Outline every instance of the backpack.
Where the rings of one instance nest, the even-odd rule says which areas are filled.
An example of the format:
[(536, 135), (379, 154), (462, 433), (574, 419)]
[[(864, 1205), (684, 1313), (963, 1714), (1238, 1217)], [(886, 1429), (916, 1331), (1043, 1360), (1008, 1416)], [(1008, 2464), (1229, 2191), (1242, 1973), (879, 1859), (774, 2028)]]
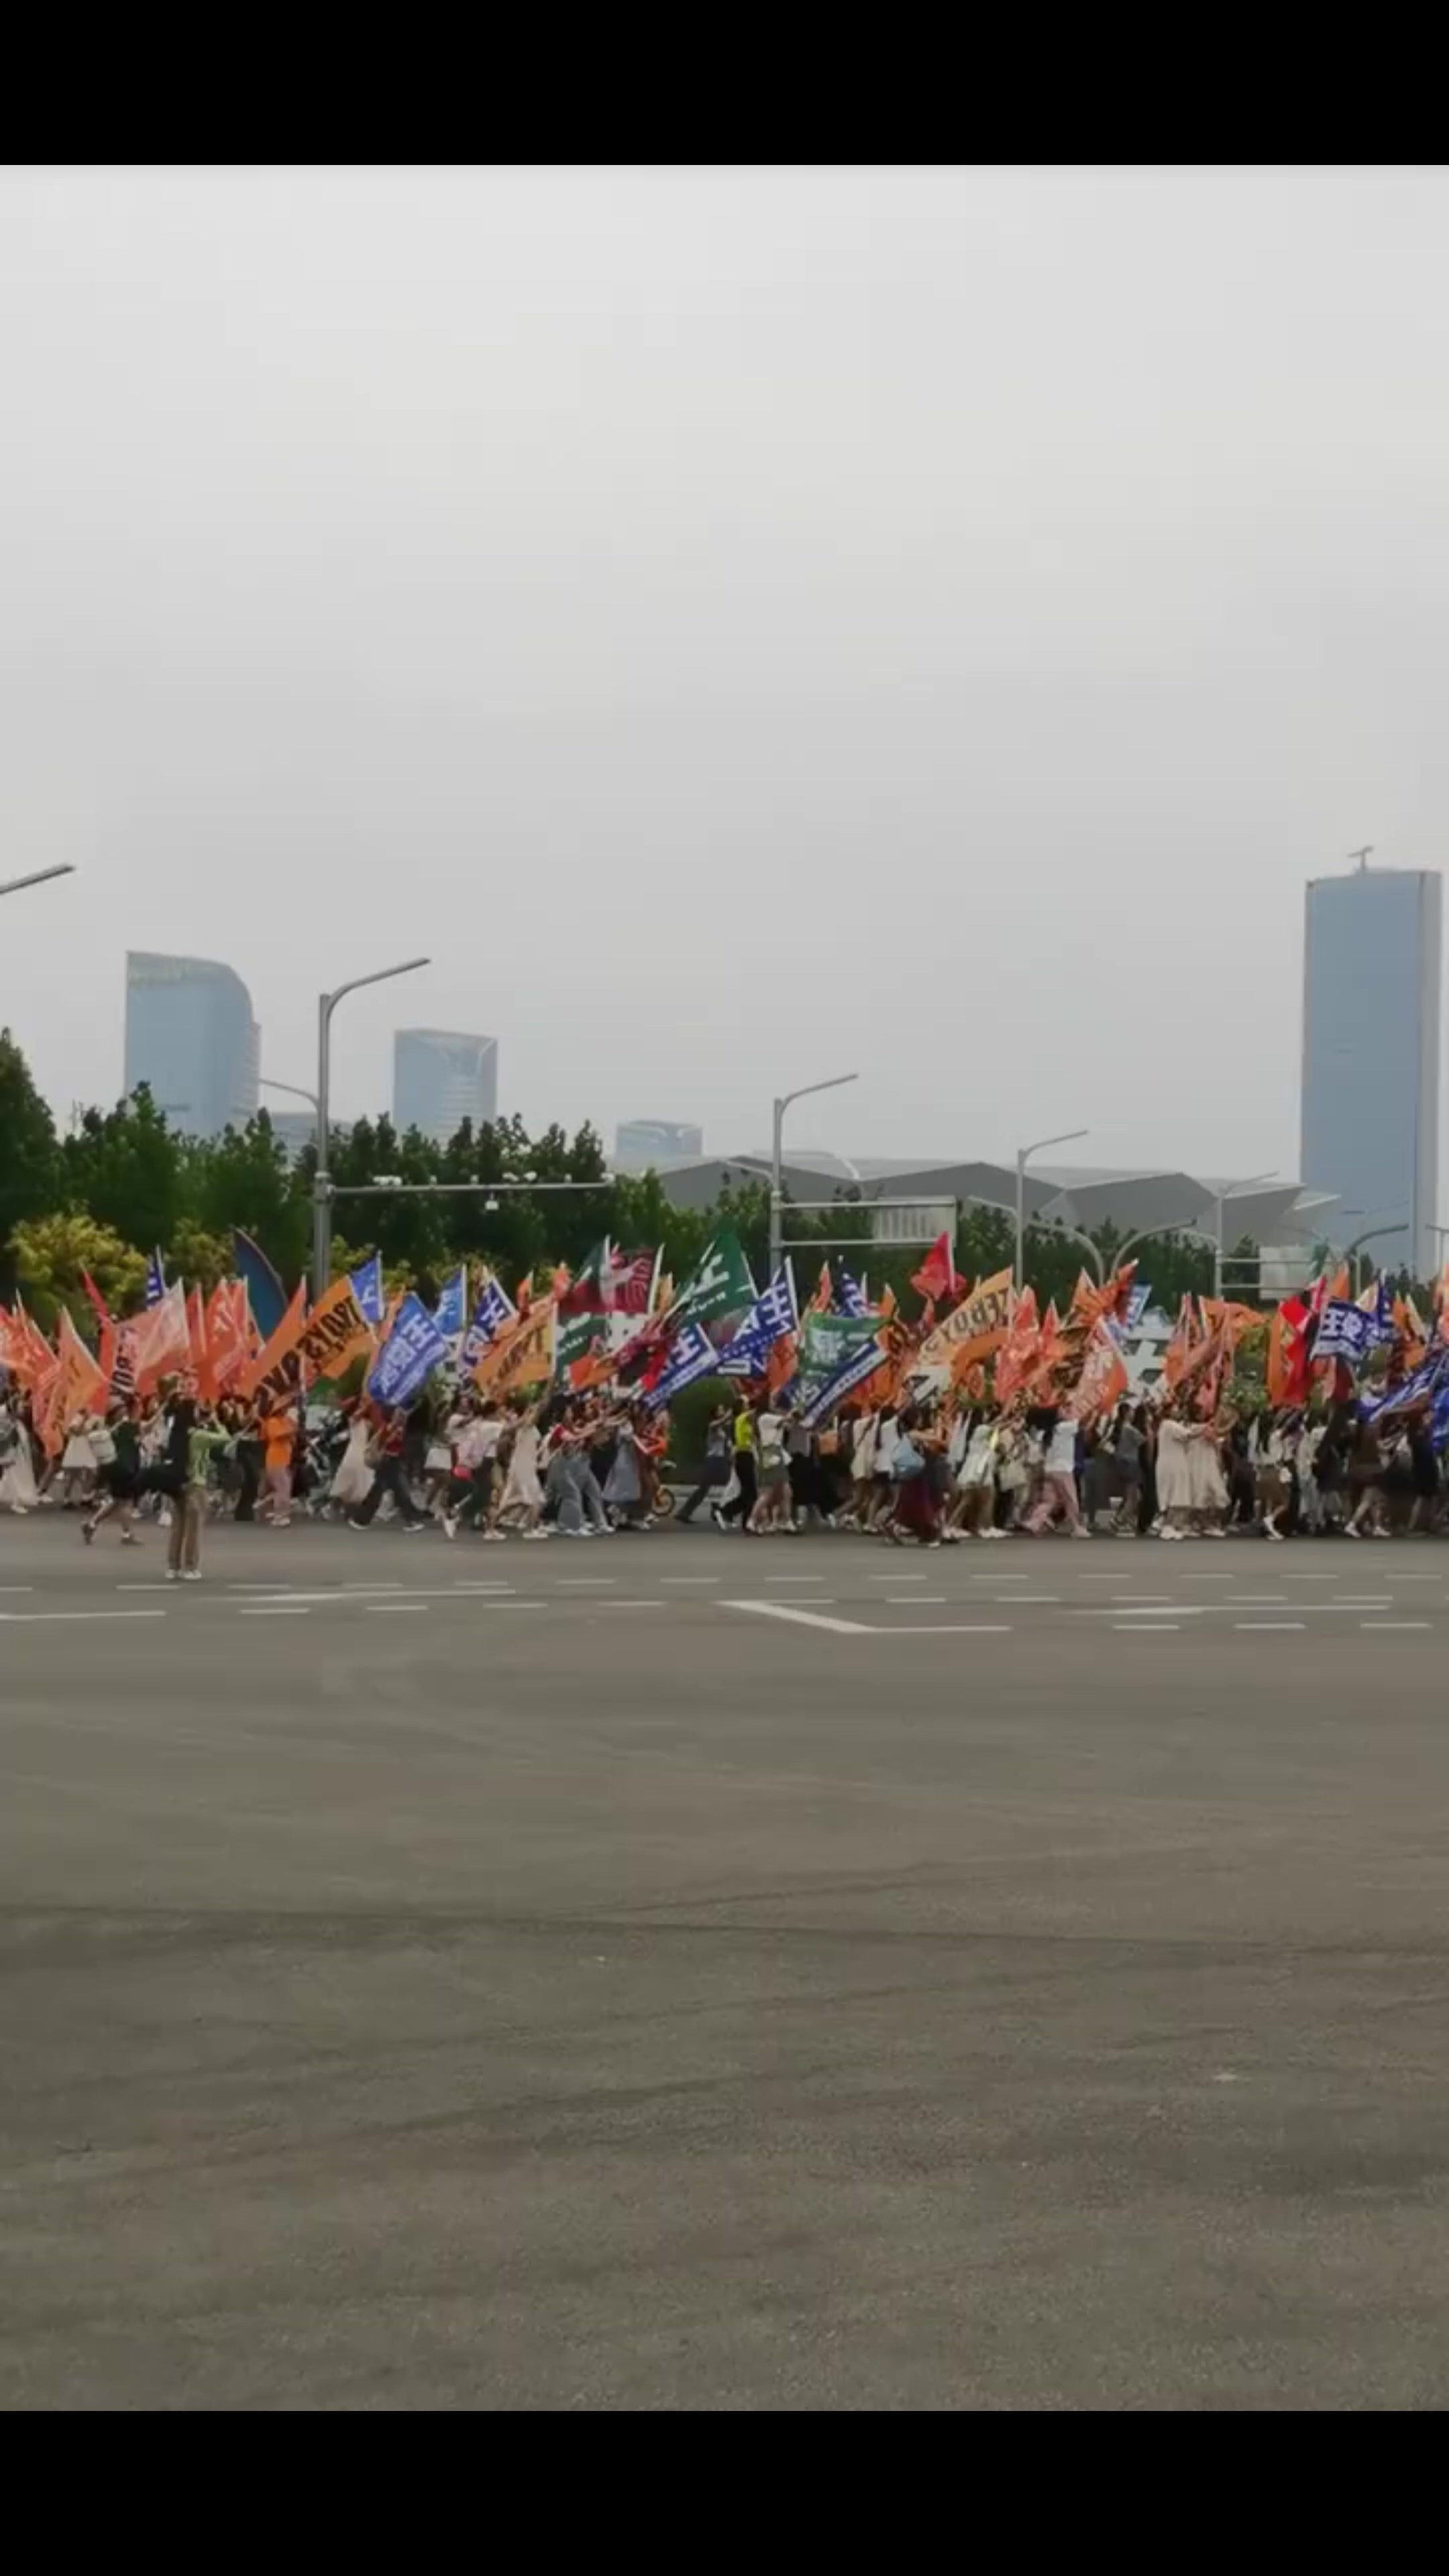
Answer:
[(923, 1471), (925, 1462), (922, 1453), (908, 1437), (902, 1437), (895, 1448), (892, 1459), (892, 1476), (896, 1482), (909, 1481)]

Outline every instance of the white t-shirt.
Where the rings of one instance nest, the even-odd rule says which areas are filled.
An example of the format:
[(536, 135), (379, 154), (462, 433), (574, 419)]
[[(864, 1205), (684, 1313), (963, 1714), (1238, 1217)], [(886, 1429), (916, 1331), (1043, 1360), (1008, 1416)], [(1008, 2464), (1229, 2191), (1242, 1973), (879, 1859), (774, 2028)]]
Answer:
[(503, 1428), (502, 1421), (496, 1418), (476, 1419), (466, 1425), (458, 1441), (457, 1452), (459, 1465), (471, 1472), (480, 1465), (496, 1457)]
[(1053, 1430), (1045, 1462), (1047, 1472), (1054, 1475), (1073, 1475), (1075, 1471), (1077, 1437), (1076, 1424), (1064, 1417), (1058, 1420)]

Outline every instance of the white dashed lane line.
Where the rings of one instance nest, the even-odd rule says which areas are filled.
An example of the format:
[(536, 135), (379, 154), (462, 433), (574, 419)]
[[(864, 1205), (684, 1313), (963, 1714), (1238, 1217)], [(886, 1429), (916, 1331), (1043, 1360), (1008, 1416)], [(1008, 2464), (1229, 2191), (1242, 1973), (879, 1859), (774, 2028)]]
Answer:
[(427, 1603), (419, 1601), (372, 1601), (363, 1605), (369, 1615), (429, 1615)]
[(722, 1606), (748, 1614), (773, 1618), (839, 1634), (865, 1635), (873, 1633), (860, 1622), (822, 1616), (810, 1609), (785, 1603), (757, 1600), (725, 1601)]
[(1363, 1620), (1359, 1623), (1361, 1629), (1368, 1632), (1405, 1631), (1428, 1631), (1433, 1624), (1427, 1620)]
[(262, 1605), (238, 1606), (237, 1615), (252, 1618), (281, 1618), (294, 1617), (305, 1618), (311, 1615), (307, 1606), (290, 1604), (286, 1605), (269, 1604)]
[(948, 1606), (948, 1596), (930, 1596), (919, 1594), (909, 1595), (885, 1595), (881, 1597), (886, 1606), (905, 1606), (909, 1607), (932, 1606)]
[(1172, 1619), (1147, 1625), (1114, 1621), (1114, 1633), (1125, 1635), (1150, 1636), (1181, 1633), (1180, 1624)]
[(1294, 1621), (1278, 1621), (1234, 1622), (1235, 1631), (1241, 1633), (1261, 1633), (1302, 1632), (1304, 1625), (1302, 1620)]
[(0, 1612), (0, 1621), (12, 1624), (58, 1623), (158, 1619), (164, 1619), (168, 1614), (159, 1608), (151, 1609)]

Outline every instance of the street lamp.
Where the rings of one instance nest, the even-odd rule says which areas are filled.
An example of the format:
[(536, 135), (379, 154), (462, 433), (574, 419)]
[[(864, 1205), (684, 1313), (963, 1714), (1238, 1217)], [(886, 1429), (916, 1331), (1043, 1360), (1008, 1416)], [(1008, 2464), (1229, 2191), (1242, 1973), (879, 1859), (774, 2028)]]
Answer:
[(310, 1090), (272, 1077), (258, 1076), (260, 1087), (274, 1089), (305, 1101), (312, 1107), (315, 1116), (318, 1106), (317, 1095)]
[(1394, 1224), (1379, 1225), (1368, 1229), (1356, 1236), (1347, 1246), (1342, 1256), (1343, 1261), (1350, 1266), (1350, 1278), (1351, 1294), (1359, 1294), (1359, 1280), (1356, 1256), (1362, 1245), (1373, 1240), (1409, 1232), (1407, 1220)]
[(1063, 1132), (1016, 1149), (1016, 1168), (1014, 1284), (1018, 1292), (1023, 1285), (1025, 1224), (1025, 1171), (1031, 1157), (1055, 1144), (1080, 1140), (1091, 1131), (1077, 1130)]
[(772, 1177), (769, 1232), (769, 1269), (772, 1280), (778, 1270), (781, 1250), (782, 1144), (784, 1115), (789, 1106), (800, 1098), (854, 1082), (859, 1077), (855, 1072), (802, 1086), (773, 1100)]
[(1278, 1177), (1276, 1168), (1234, 1180), (1220, 1186), (1216, 1199), (1214, 1259), (1214, 1297), (1220, 1300), (1222, 1296), (1222, 1280), (1224, 1256), (1224, 1209), (1227, 1198), (1260, 1183)]
[(314, 1301), (324, 1292), (330, 1281), (330, 1176), (327, 1169), (328, 1147), (330, 1060), (330, 1029), (332, 1016), (340, 1001), (353, 991), (421, 969), (431, 962), (422, 956), (347, 981), (333, 991), (319, 996), (319, 1038), (317, 1090), (314, 1103), (317, 1131), (317, 1161), (313, 1201), (313, 1269), (312, 1294)]
[(75, 873), (74, 865), (67, 863), (61, 863), (0, 884), (0, 897), (9, 894), (62, 877)]

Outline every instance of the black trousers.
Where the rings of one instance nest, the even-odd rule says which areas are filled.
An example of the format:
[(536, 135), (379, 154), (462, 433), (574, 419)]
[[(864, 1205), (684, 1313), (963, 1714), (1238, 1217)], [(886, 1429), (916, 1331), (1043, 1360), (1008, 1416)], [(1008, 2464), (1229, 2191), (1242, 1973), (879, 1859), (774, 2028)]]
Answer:
[(721, 1489), (726, 1479), (723, 1459), (712, 1458), (706, 1462), (705, 1473), (677, 1515), (677, 1519), (680, 1523), (690, 1520), (702, 1502), (713, 1492)]
[(392, 1492), (404, 1522), (417, 1524), (424, 1520), (407, 1486), (401, 1459), (396, 1456), (385, 1456), (378, 1461), (373, 1486), (365, 1500), (350, 1516), (355, 1523), (369, 1525), (375, 1516), (384, 1493)]
[(262, 1446), (256, 1440), (240, 1440), (236, 1447), (236, 1461), (239, 1472), (240, 1488), (234, 1518), (240, 1522), (251, 1522), (254, 1518), (262, 1465)]
[(493, 1462), (485, 1459), (468, 1477), (453, 1477), (448, 1488), (447, 1509), (460, 1522), (469, 1522), (475, 1527), (486, 1520), (493, 1489)]
[(752, 1451), (735, 1452), (734, 1463), (739, 1483), (739, 1494), (722, 1508), (722, 1518), (731, 1524), (737, 1519), (747, 1520), (758, 1497), (757, 1463)]

